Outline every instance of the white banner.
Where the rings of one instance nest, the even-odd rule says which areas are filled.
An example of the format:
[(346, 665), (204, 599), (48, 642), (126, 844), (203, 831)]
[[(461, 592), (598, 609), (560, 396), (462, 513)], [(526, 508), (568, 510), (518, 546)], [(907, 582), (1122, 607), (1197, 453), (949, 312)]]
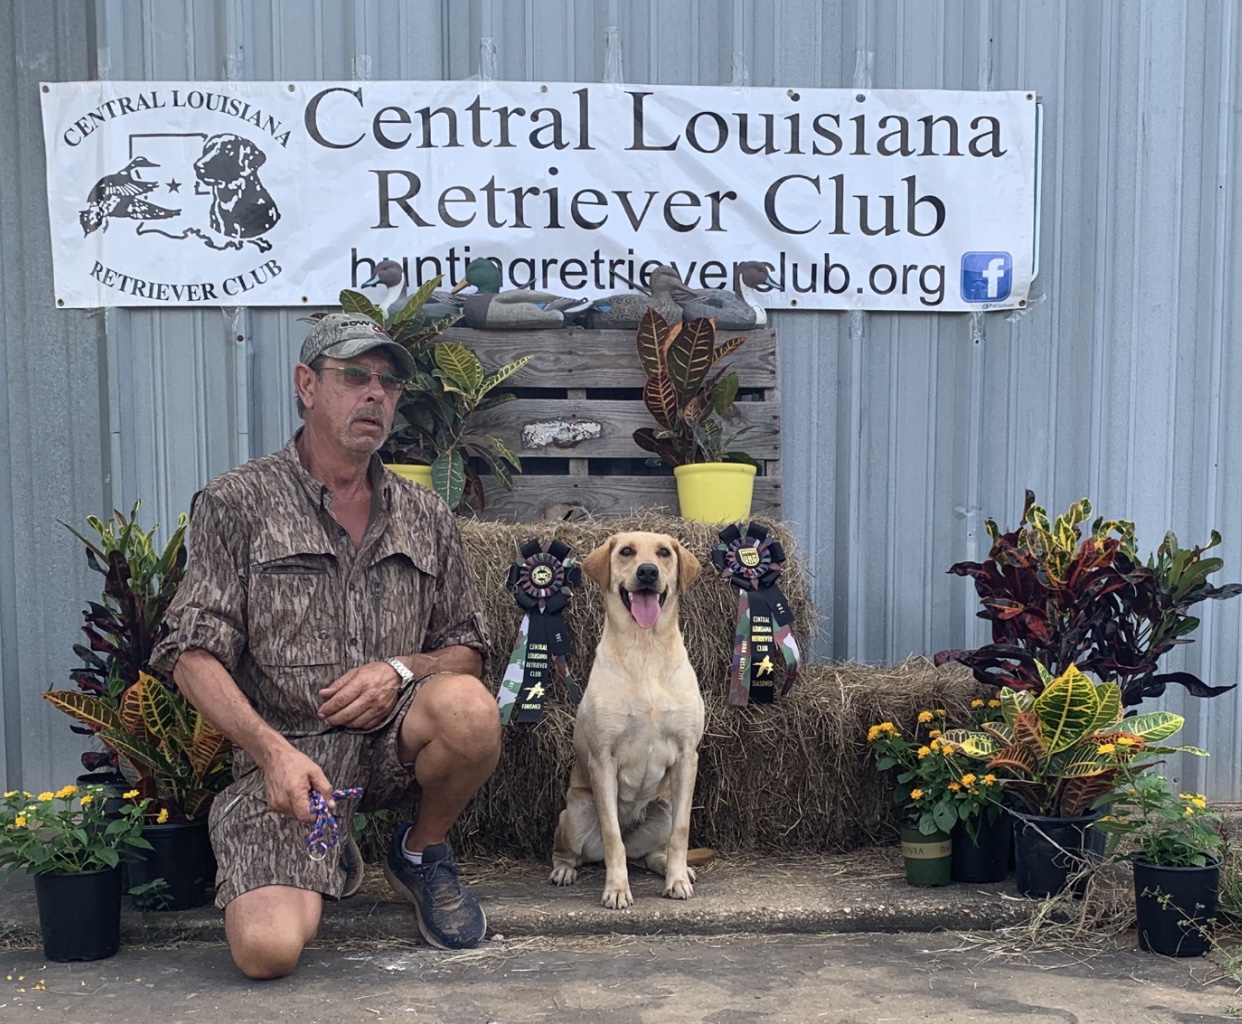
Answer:
[(769, 308), (955, 311), (1021, 307), (1035, 275), (1038, 204), (1038, 111), (1034, 93), (755, 88), (447, 81), (439, 82), (50, 82), (41, 87), (56, 298), (58, 306), (318, 306), (335, 304), (341, 287), (358, 287), (385, 256), (404, 264), (411, 286), (442, 273), (446, 288), (460, 280), (469, 258), (493, 257), (507, 287), (530, 287), (570, 296), (598, 296), (631, 289), (661, 263), (671, 263), (692, 288), (733, 287), (738, 262), (766, 261), (779, 288), (762, 296)]

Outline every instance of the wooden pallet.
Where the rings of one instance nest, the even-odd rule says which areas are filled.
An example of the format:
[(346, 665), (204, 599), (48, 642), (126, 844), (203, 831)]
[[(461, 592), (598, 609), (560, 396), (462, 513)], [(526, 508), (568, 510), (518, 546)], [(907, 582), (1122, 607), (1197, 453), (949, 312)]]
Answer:
[[(632, 441), (633, 430), (653, 423), (640, 397), (645, 377), (638, 360), (633, 332), (571, 329), (531, 331), (480, 331), (464, 328), (448, 330), (445, 337), (473, 349), (489, 371), (528, 354), (534, 358), (506, 384), (520, 398), (479, 415), (481, 427), (506, 439), (521, 458), (523, 469), (511, 493), (485, 476), (487, 501), (482, 518), (532, 522), (573, 517), (578, 509), (600, 516), (626, 515), (638, 508), (657, 506), (677, 510), (676, 487), (670, 471)], [(753, 512), (781, 517), (780, 414), (775, 331), (765, 329), (747, 332), (719, 332), (718, 342), (745, 333), (749, 340), (726, 361), (739, 374), (742, 390), (729, 431), (752, 427), (738, 443), (764, 467), (755, 482)]]

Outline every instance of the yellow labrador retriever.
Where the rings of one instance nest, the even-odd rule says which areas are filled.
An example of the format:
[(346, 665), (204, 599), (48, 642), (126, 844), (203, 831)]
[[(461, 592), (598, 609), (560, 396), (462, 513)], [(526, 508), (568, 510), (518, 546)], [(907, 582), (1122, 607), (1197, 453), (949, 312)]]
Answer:
[(607, 869), (602, 905), (620, 909), (633, 904), (627, 870), (627, 855), (665, 877), (664, 896), (685, 900), (693, 894), (694, 871), (687, 863), (690, 813), (698, 761), (697, 748), (704, 730), (704, 707), (695, 672), (688, 659), (678, 623), (678, 600), (699, 574), (700, 562), (675, 539), (663, 534), (636, 532), (614, 535), (584, 558), (581, 568), (603, 593), (606, 619), (586, 690), (577, 712), (574, 733), (575, 759), (566, 800), (555, 834), (551, 882), (560, 886), (574, 883), (580, 864), (603, 860)]

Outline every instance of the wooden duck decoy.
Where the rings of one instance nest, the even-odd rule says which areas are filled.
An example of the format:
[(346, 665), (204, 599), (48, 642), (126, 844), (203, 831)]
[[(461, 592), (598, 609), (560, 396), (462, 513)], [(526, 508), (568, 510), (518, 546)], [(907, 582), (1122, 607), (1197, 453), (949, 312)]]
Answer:
[(565, 297), (528, 289), (500, 291), (501, 275), (495, 264), (486, 259), (474, 259), (467, 265), (464, 278), (453, 289), (453, 295), (469, 286), (474, 286), (478, 293), (465, 297), (463, 304), (464, 321), (467, 326), (478, 329), (526, 329), (564, 326), (566, 318), (583, 312), (590, 304), (590, 300)]
[(647, 308), (654, 308), (666, 321), (673, 322), (682, 319), (682, 309), (673, 296), (674, 288), (685, 288), (678, 273), (673, 267), (665, 265), (656, 268), (650, 278), (650, 295), (637, 292), (614, 294), (594, 301), (586, 312), (586, 326), (597, 329), (636, 329)]
[(743, 330), (767, 326), (766, 312), (760, 303), (756, 288), (762, 284), (774, 288), (780, 287), (770, 278), (768, 266), (762, 262), (750, 261), (739, 265), (737, 291), (729, 292), (719, 289), (696, 291), (683, 288), (676, 296), (682, 307), (682, 319), (687, 322), (702, 317), (714, 317), (717, 330)]
[[(409, 298), (405, 285), (405, 274), (401, 263), (386, 258), (376, 264), (373, 276), (361, 284), (362, 288), (381, 286), (385, 289), (375, 304), (390, 318), (402, 309)], [(446, 317), (462, 315), (461, 300), (444, 291), (434, 291), (422, 307), (422, 321), (418, 326), (433, 323)]]

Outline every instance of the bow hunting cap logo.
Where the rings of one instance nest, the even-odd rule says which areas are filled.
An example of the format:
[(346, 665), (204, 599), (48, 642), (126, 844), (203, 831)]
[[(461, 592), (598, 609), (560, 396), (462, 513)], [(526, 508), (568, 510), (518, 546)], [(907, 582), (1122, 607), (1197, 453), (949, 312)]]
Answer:
[(374, 321), (367, 317), (355, 314), (333, 313), (320, 318), (304, 340), (300, 355), (300, 362), (308, 365), (321, 356), (339, 359), (350, 359), (379, 347), (392, 359), (399, 374), (408, 379), (416, 374), (416, 365), (413, 358), (405, 348), (397, 343)]
[(754, 547), (743, 547), (737, 550), (738, 558), (742, 565), (753, 568), (759, 565), (761, 560), (759, 551)]

